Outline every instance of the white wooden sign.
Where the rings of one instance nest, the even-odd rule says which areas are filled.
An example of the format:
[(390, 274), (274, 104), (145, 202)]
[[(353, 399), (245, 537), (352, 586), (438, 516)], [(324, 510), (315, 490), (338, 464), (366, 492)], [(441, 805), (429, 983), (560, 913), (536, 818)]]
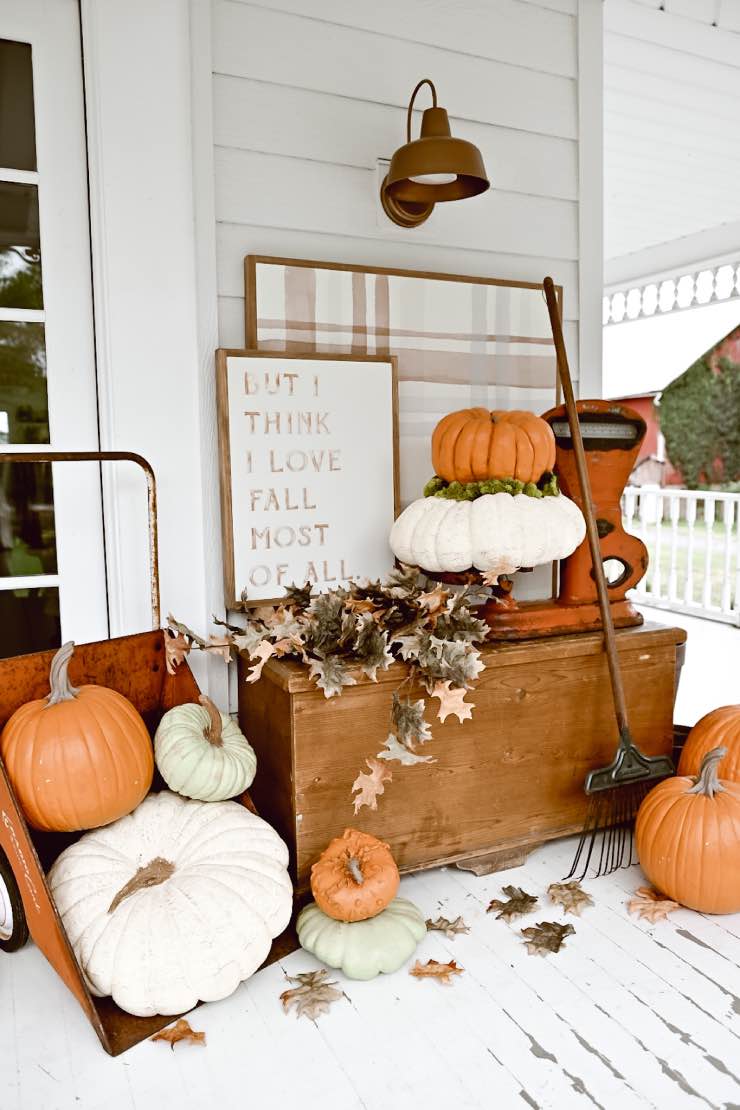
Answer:
[(257, 602), (279, 599), (288, 585), (309, 582), (319, 591), (359, 578), (384, 576), (393, 561), (387, 541), (397, 505), (397, 391), (395, 358), (357, 356), (307, 355), (218, 350), (217, 369), (226, 606), (233, 607), (238, 601)]

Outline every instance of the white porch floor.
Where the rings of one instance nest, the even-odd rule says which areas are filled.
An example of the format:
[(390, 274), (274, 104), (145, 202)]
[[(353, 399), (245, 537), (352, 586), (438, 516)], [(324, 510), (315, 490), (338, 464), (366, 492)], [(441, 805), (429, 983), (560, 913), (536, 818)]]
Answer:
[(686, 657), (677, 697), (674, 719), (678, 724), (693, 725), (704, 714), (718, 706), (740, 703), (740, 628), (729, 624), (676, 612), (638, 605), (646, 620), (683, 628), (687, 631)]
[[(428, 934), (417, 952), (421, 959), (455, 960), (466, 969), (449, 987), (410, 977), (407, 970), (363, 984), (337, 977), (347, 995), (315, 1024), (283, 1013), (278, 997), (287, 985), (283, 975), (319, 966), (302, 951), (259, 973), (228, 1000), (200, 1008), (191, 1017), (193, 1028), (207, 1031), (208, 1047), (144, 1043), (115, 1060), (106, 1057), (74, 1000), (34, 947), (0, 959), (0, 1106), (5, 1110), (152, 1110), (168, 1105), (183, 1110), (281, 1110), (292, 1105), (305, 1110), (463, 1110), (467, 1108), (551, 1107), (561, 1110), (599, 1106), (607, 1110), (649, 1106), (665, 1110), (740, 1106), (740, 915), (712, 919), (682, 909), (655, 925), (628, 916), (627, 898), (643, 881), (638, 867), (583, 884), (597, 902), (577, 919), (546, 903), (545, 888), (568, 870), (573, 840), (543, 846), (523, 867), (482, 879), (450, 867), (404, 878), (401, 890), (429, 916), (464, 917), (471, 931), (450, 941), (438, 932)], [(576, 931), (559, 953), (542, 958), (527, 955), (518, 929), (541, 920), (573, 921)], [(541, 896), (541, 907), (509, 926), (484, 910), (507, 882)]]

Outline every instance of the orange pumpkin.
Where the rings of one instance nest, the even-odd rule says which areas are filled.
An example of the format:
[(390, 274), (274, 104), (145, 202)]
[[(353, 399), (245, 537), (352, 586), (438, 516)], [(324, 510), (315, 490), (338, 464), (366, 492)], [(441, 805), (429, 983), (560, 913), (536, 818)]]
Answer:
[(536, 482), (555, 465), (555, 437), (550, 425), (540, 417), (528, 411), (489, 411), (483, 408), (470, 408), (449, 414), (439, 421), (432, 435), (432, 460), (435, 473), (447, 481), (471, 482), (495, 478), (513, 477), (525, 482)]
[(655, 887), (671, 899), (699, 912), (720, 914), (740, 912), (740, 784), (718, 779), (718, 765), (726, 753), (725, 748), (715, 748), (704, 756), (699, 775), (691, 777), (676, 776), (659, 783), (646, 797), (638, 812), (635, 830), (635, 842), (642, 870)]
[(711, 750), (719, 746), (727, 748), (727, 754), (722, 764), (722, 773), (723, 779), (740, 783), (740, 705), (730, 705), (715, 709), (699, 720), (689, 733), (682, 751), (678, 768), (678, 775), (698, 775), (703, 757)]
[(73, 831), (103, 826), (131, 812), (142, 801), (151, 786), (154, 765), (152, 745), (145, 723), (133, 705), (121, 694), (101, 686), (88, 685), (75, 689), (68, 680), (67, 669), (75, 647), (71, 642), (60, 647), (51, 664), (49, 696), (23, 705), (8, 720), (0, 738), (0, 752), (15, 792), (30, 825), (44, 831)]
[(311, 889), (316, 903), (323, 912), (334, 919), (345, 922), (355, 922), (374, 917), (387, 907), (396, 895), (400, 880), (398, 869), (388, 846), (372, 835), (353, 829), (346, 829), (343, 835), (331, 841), (311, 870)]

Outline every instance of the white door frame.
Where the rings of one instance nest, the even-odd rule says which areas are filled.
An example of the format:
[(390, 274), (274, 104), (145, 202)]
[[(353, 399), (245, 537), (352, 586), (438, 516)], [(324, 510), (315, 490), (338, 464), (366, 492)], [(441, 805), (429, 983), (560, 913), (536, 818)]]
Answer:
[[(77, 0), (0, 0), (0, 37), (32, 44), (32, 55), (38, 172), (4, 172), (1, 177), (38, 185), (44, 306), (40, 311), (0, 309), (0, 319), (33, 319), (45, 324), (50, 441), (49, 450), (95, 450), (99, 449), (90, 257), (84, 103)], [(99, 466), (67, 463), (53, 465), (54, 499), (58, 574), (0, 580), (2, 588), (58, 586), (62, 637), (83, 642), (107, 637), (108, 625)], [(6, 449), (19, 454), (46, 449), (45, 445), (10, 445)]]
[[(217, 344), (214, 178), (211, 109), (211, 0), (80, 0), (88, 130), (88, 152), (101, 443), (102, 448), (138, 451), (152, 463), (158, 481), (162, 608), (201, 631), (211, 626), (211, 614), (223, 612), (215, 393), (214, 351)], [(137, 477), (118, 467), (103, 480), (112, 636), (148, 627), (148, 592), (144, 505)], [(221, 660), (192, 658), (201, 683), (226, 705), (227, 675)]]

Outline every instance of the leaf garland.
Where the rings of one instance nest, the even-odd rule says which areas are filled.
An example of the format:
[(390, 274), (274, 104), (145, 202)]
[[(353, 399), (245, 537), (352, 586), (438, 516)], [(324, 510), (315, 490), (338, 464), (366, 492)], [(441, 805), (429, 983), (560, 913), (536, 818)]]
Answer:
[[(434, 761), (433, 757), (420, 754), (418, 748), (432, 739), (431, 727), (424, 717), (425, 699), (410, 697), (413, 690), (439, 699), (438, 720), (453, 714), (460, 723), (470, 717), (475, 703), (463, 700), (485, 667), (478, 647), (485, 640), (489, 627), (473, 612), (491, 593), (471, 586), (457, 593), (442, 585), (427, 582), (417, 569), (403, 565), (391, 571), (385, 582), (361, 581), (312, 596), (310, 584), (288, 587), (280, 605), (244, 609), (245, 628), (213, 618), (224, 634), (206, 639), (169, 616), (167, 665), (174, 670), (192, 648), (214, 653), (228, 661), (233, 651), (250, 661), (246, 682), (258, 682), (268, 658), (290, 658), (307, 665), (310, 677), (327, 698), (338, 696), (346, 686), (356, 685), (360, 673), (373, 682), (398, 659), (407, 665), (407, 675), (393, 696), (390, 714), (391, 728), (383, 749), (368, 761), (372, 775), (362, 769), (352, 788), (355, 812), (365, 804), (375, 809), (384, 784), (393, 778), (386, 764), (394, 761), (406, 766)], [(364, 781), (375, 775), (370, 786)]]

